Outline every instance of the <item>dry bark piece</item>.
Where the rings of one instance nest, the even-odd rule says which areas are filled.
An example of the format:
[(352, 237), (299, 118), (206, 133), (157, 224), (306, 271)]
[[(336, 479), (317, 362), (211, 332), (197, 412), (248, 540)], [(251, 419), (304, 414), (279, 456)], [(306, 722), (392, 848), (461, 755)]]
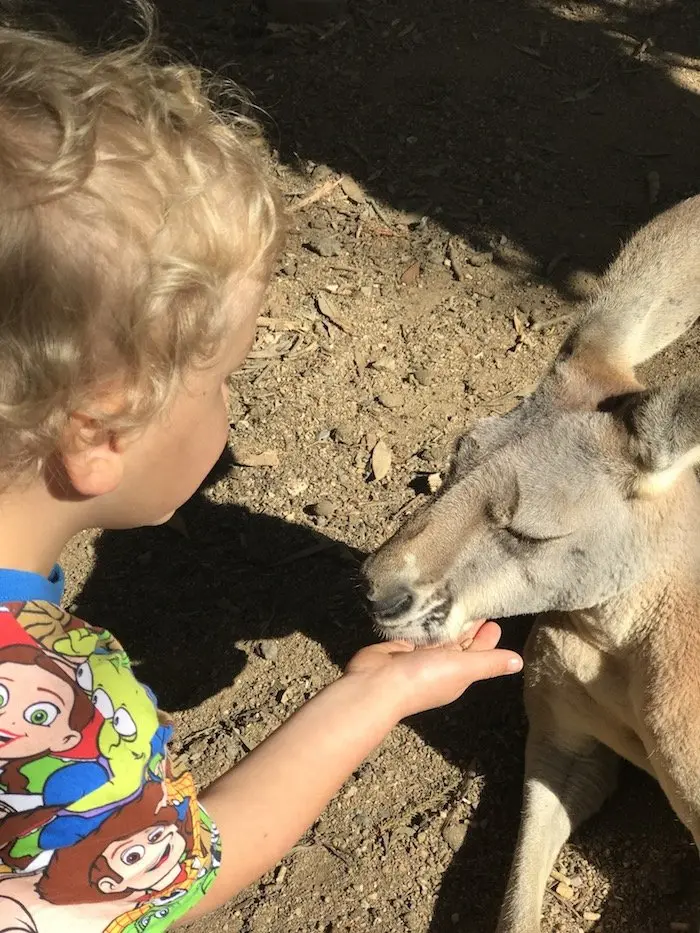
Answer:
[(371, 459), (371, 465), (375, 480), (380, 481), (387, 477), (391, 469), (392, 459), (391, 450), (383, 439), (378, 440), (373, 449)]
[(556, 894), (560, 897), (565, 900), (569, 900), (573, 899), (574, 895), (574, 891), (572, 887), (568, 884), (564, 882), (559, 882), (555, 889)]
[(235, 451), (233, 453), (234, 463), (239, 466), (254, 468), (257, 467), (268, 467), (275, 468), (279, 467), (279, 453), (275, 450), (269, 449), (257, 454), (245, 454)]

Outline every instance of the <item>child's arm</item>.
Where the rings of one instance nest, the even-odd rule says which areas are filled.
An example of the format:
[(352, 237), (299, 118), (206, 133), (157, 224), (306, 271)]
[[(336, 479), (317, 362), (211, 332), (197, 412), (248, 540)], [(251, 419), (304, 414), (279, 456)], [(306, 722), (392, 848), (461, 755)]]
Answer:
[(415, 650), (403, 643), (386, 643), (363, 649), (351, 661), (344, 676), (321, 691), (232, 770), (221, 777), (204, 794), (201, 801), (221, 831), (223, 850), (221, 871), (210, 893), (184, 918), (188, 922), (219, 906), (274, 866), (318, 816), (347, 778), (402, 718), (453, 701), (475, 681), (518, 671), (523, 663), (513, 651), (495, 650), (501, 631), (495, 623), (486, 623), (477, 633), (469, 647), (459, 646)]

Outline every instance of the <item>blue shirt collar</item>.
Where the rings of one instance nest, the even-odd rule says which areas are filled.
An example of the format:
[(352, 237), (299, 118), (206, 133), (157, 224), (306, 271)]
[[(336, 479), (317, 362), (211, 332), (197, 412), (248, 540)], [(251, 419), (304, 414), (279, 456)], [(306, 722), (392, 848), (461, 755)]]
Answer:
[(56, 564), (52, 570), (48, 578), (33, 572), (10, 569), (0, 569), (0, 603), (40, 600), (50, 602), (59, 606), (63, 596), (65, 581), (64, 574), (60, 565)]

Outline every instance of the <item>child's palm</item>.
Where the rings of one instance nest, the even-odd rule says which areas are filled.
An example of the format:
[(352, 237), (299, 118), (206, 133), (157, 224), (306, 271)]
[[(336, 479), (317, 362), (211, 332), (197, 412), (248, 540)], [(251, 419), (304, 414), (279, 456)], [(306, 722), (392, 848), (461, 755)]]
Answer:
[(406, 695), (397, 697), (404, 716), (447, 704), (456, 700), (473, 682), (519, 671), (522, 665), (521, 659), (513, 652), (496, 648), (501, 634), (499, 625), (488, 621), (464, 642), (448, 645), (419, 648), (403, 642), (388, 642), (369, 646), (356, 654), (347, 667), (347, 674), (386, 674), (395, 678), (398, 690)]

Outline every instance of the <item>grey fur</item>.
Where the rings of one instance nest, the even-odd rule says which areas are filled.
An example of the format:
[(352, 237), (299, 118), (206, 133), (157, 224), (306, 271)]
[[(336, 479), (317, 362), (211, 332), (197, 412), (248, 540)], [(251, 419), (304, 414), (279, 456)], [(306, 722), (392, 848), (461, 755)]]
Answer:
[(700, 314), (700, 196), (662, 213), (632, 238), (601, 280), (600, 290), (566, 340), (536, 392), (505, 417), (482, 420), (458, 444), (442, 492), (366, 562), (370, 598), (381, 601), (393, 593), (407, 593), (399, 612), (379, 613), (375, 621), (382, 635), (423, 643), (453, 640), (479, 619), (541, 613), (526, 649), (526, 702), (530, 723), (527, 752), (523, 822), (498, 933), (537, 933), (546, 881), (560, 848), (574, 827), (596, 810), (614, 786), (617, 756), (625, 757), (657, 777), (676, 812), (700, 844), (700, 491), (692, 468), (700, 459), (700, 383), (643, 390), (633, 370), (688, 330)]

